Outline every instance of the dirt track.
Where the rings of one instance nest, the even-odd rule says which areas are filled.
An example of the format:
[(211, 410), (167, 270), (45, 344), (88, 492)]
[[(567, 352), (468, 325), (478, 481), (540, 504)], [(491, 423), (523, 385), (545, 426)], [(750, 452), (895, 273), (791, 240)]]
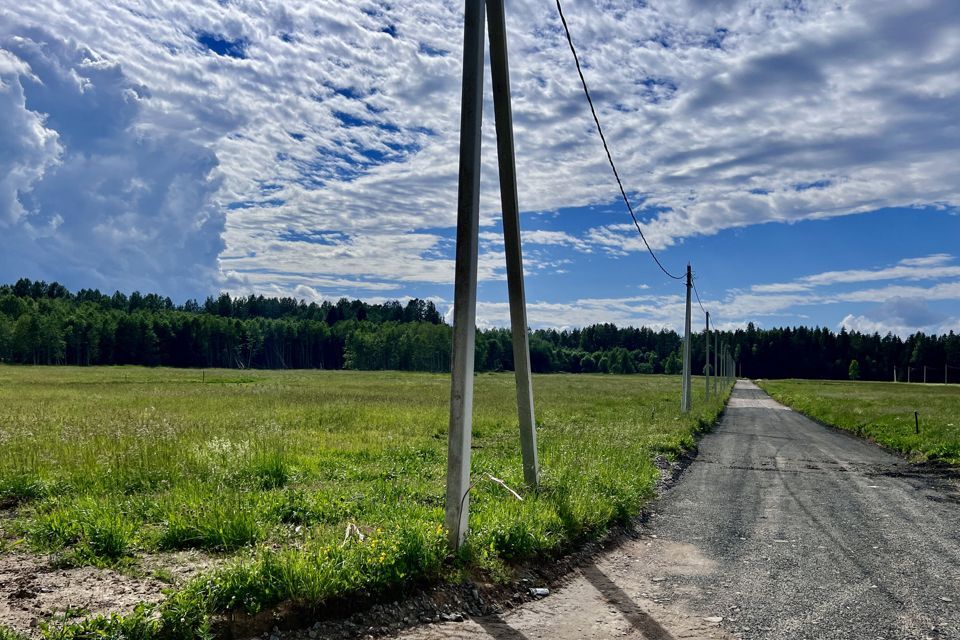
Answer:
[(960, 638), (960, 494), (955, 474), (917, 468), (869, 443), (817, 424), (773, 401), (752, 383), (741, 381), (737, 385), (722, 423), (701, 442), (699, 454), (678, 483), (653, 507), (655, 512), (640, 539), (628, 541), (579, 572), (564, 588), (540, 601), (527, 604), (504, 615), (422, 627), (401, 635), (405, 639), (488, 638), (519, 640), (526, 638), (766, 638), (909, 639)]

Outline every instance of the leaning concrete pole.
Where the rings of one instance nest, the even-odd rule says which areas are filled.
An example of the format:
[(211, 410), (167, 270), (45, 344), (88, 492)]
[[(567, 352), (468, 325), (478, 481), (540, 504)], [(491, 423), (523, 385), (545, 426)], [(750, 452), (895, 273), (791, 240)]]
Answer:
[(681, 408), (683, 412), (687, 412), (691, 410), (692, 401), (691, 358), (691, 307), (692, 273), (691, 267), (688, 263), (686, 274), (686, 295), (685, 318), (685, 327), (683, 351), (683, 371), (682, 394)]
[(706, 386), (705, 397), (708, 402), (710, 398), (710, 369), (711, 365), (710, 360), (710, 314), (708, 310), (705, 314), (706, 315), (705, 338), (705, 374)]
[(465, 11), (458, 205), (453, 325), (453, 345), (445, 518), (450, 548), (459, 549), (467, 530), (470, 480), (472, 416), (478, 250), (481, 130), (484, 51), (484, 0), (466, 0)]
[(503, 0), (487, 0), (487, 17), (489, 29), (491, 72), (494, 102), (506, 262), (520, 435), (524, 477), (526, 484), (532, 488), (538, 485), (538, 463), (534, 408), (523, 273), (514, 143), (506, 29)]

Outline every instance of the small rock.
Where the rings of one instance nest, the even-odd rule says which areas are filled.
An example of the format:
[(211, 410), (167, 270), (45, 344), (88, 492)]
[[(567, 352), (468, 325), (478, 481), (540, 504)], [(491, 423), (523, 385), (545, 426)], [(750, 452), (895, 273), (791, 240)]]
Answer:
[(702, 619), (706, 622), (714, 624), (718, 624), (722, 622), (724, 617), (720, 616), (708, 616), (710, 617), (705, 617)]
[(953, 602), (954, 601), (950, 598), (941, 596), (940, 599), (941, 601), (949, 603)]
[(531, 596), (535, 597), (540, 598), (548, 596), (550, 592), (548, 588), (531, 588), (529, 591)]

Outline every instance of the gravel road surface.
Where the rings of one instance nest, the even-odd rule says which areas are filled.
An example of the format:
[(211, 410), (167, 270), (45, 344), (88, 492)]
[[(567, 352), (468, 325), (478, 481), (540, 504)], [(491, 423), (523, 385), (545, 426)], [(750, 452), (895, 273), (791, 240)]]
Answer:
[(960, 485), (954, 472), (914, 466), (860, 439), (817, 424), (775, 402), (751, 382), (738, 382), (721, 424), (701, 441), (699, 453), (679, 481), (652, 508), (654, 512), (637, 539), (627, 541), (579, 571), (560, 591), (504, 614), (422, 627), (407, 632), (401, 637), (419, 640), (455, 638), (641, 638), (667, 640), (674, 638), (881, 639), (960, 638)]

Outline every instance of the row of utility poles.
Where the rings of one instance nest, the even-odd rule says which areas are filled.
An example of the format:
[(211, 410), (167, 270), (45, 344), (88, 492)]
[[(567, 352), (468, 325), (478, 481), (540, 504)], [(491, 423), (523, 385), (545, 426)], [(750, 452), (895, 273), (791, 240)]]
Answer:
[[(713, 362), (711, 366), (711, 345), (710, 312), (704, 310), (705, 316), (705, 361), (704, 372), (706, 387), (705, 397), (709, 401), (711, 394), (711, 378), (713, 378), (713, 395), (718, 394), (718, 378), (722, 379), (724, 385), (729, 384), (736, 375), (736, 364), (731, 355), (727, 344), (718, 344), (719, 334), (713, 333)], [(692, 351), (691, 343), (692, 337), (691, 317), (692, 307), (692, 301), (691, 296), (693, 287), (692, 268), (688, 263), (686, 273), (686, 295), (683, 349), (683, 365), (681, 399), (681, 410), (686, 413), (692, 409), (692, 369), (691, 365)]]

